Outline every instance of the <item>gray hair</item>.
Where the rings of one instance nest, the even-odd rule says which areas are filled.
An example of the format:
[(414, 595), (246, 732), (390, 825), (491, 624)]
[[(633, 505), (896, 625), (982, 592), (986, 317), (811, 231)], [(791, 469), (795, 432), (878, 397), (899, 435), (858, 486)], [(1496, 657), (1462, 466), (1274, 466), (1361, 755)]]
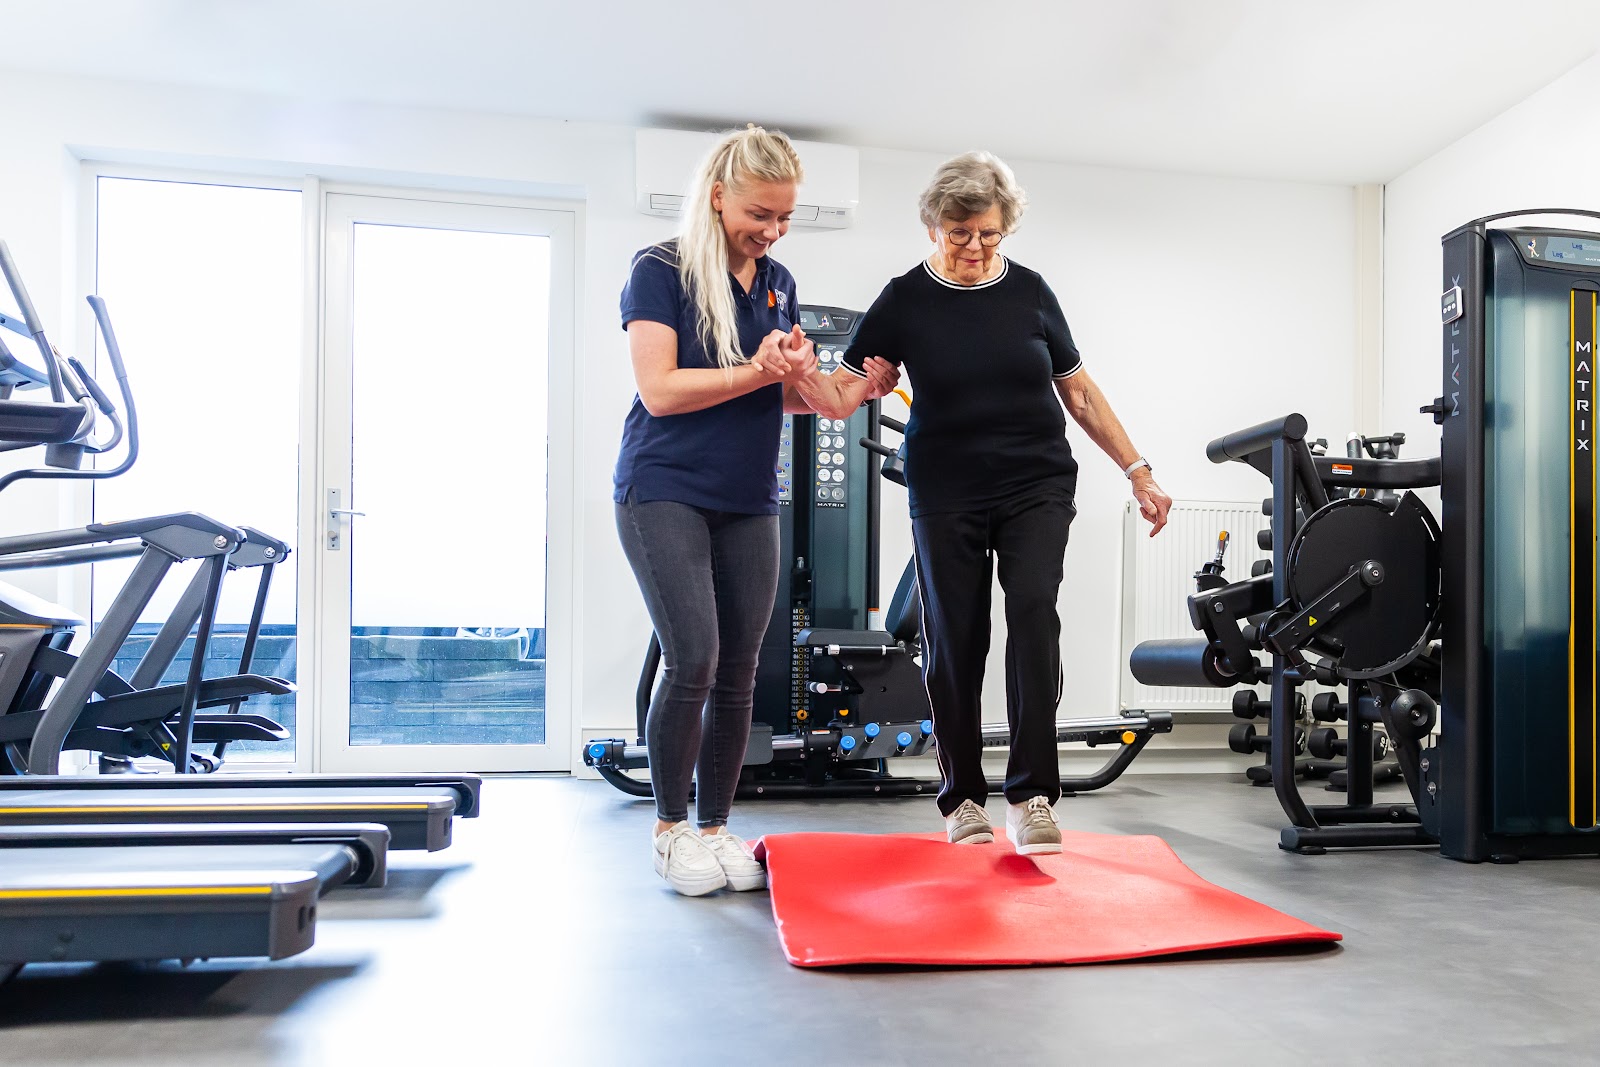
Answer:
[(922, 223), (931, 229), (941, 219), (964, 220), (996, 206), (1000, 208), (1002, 229), (1008, 234), (1014, 231), (1027, 205), (1027, 195), (1017, 183), (1010, 167), (997, 157), (987, 151), (974, 151), (952, 158), (941, 165), (920, 197), (919, 208)]

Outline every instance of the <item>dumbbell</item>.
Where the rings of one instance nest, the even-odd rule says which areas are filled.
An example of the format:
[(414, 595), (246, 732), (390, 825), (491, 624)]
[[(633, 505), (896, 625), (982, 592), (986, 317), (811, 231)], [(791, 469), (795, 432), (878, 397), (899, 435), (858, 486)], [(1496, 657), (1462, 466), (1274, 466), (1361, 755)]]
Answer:
[[(1348, 751), (1348, 741), (1338, 735), (1337, 731), (1332, 728), (1319, 728), (1311, 731), (1308, 738), (1308, 748), (1311, 755), (1320, 759), (1332, 759), (1346, 755)], [(1371, 736), (1373, 762), (1380, 761), (1387, 756), (1391, 748), (1391, 743), (1387, 735), (1375, 730)]]
[(1232, 726), (1228, 736), (1228, 745), (1231, 750), (1238, 753), (1248, 755), (1258, 752), (1266, 752), (1270, 744), (1270, 738), (1259, 735), (1254, 723), (1243, 723)]
[[(1242, 754), (1264, 753), (1270, 751), (1272, 739), (1269, 735), (1260, 735), (1253, 723), (1241, 723), (1230, 728), (1228, 739), (1229, 748), (1233, 751)], [(1308, 741), (1306, 733), (1303, 728), (1297, 726), (1294, 731), (1295, 751), (1297, 755), (1305, 753)]]
[(1314, 719), (1319, 722), (1328, 722), (1341, 721), (1348, 718), (1348, 707), (1339, 701), (1338, 694), (1330, 692), (1320, 693), (1313, 697), (1311, 706)]
[(1232, 712), (1234, 716), (1244, 719), (1253, 719), (1267, 716), (1270, 712), (1270, 704), (1260, 700), (1258, 694), (1252, 690), (1241, 690), (1234, 693), (1232, 700)]

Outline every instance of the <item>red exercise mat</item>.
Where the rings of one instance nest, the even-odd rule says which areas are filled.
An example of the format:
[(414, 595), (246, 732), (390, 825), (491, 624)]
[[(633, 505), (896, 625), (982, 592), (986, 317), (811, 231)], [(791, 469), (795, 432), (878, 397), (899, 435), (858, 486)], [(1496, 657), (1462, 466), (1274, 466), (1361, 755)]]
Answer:
[(1160, 837), (1063, 832), (1063, 853), (1020, 857), (999, 830), (993, 844), (951, 846), (942, 835), (778, 834), (762, 839), (775, 920), (787, 960), (796, 966), (819, 967), (866, 963), (975, 966), (1100, 962), (1242, 946), (1341, 940), (1342, 935), (1313, 926), (1201, 879), (1186, 867)]

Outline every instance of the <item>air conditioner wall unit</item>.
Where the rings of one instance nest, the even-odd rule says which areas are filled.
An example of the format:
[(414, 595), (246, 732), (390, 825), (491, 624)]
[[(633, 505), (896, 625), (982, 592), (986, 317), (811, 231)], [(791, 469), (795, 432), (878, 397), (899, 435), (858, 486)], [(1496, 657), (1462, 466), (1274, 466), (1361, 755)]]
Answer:
[[(642, 213), (664, 217), (677, 217), (681, 212), (684, 195), (696, 168), (719, 141), (719, 134), (641, 128), (636, 133), (636, 172), (637, 206)], [(805, 141), (794, 141), (805, 173), (805, 182), (800, 186), (791, 222), (796, 228), (839, 229), (852, 225), (859, 198), (859, 151), (852, 147)]]

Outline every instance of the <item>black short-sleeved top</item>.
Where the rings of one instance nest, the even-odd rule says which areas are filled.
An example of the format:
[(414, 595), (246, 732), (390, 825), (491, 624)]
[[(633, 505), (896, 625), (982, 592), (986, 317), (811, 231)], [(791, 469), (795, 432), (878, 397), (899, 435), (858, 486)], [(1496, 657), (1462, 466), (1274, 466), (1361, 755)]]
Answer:
[[(619, 503), (631, 496), (635, 502), (672, 501), (717, 511), (747, 514), (777, 514), (777, 457), (783, 421), (783, 386), (776, 383), (702, 410), (667, 416), (652, 416), (636, 396), (626, 419), (614, 479), (614, 499)], [(714, 368), (718, 365), (700, 341), (697, 309), (678, 272), (676, 241), (648, 247), (635, 255), (628, 280), (621, 293), (621, 319), (624, 330), (634, 320), (656, 321), (676, 330), (678, 368)], [(758, 260), (756, 274), (748, 293), (730, 273), (728, 282), (734, 296), (740, 351), (751, 356), (771, 330), (789, 331), (795, 320), (797, 304), (795, 282), (788, 270), (768, 256)]]
[(1054, 383), (1078, 372), (1083, 364), (1056, 296), (1038, 273), (1004, 258), (996, 278), (973, 286), (960, 286), (937, 275), (926, 261), (888, 283), (866, 314), (842, 365), (862, 377), (865, 358), (878, 356), (904, 368), (915, 393), (906, 435), (906, 473), (912, 516), (988, 508), (1019, 493), (1055, 486), (1074, 494), (1078, 469), (1065, 436), (1065, 417)]

